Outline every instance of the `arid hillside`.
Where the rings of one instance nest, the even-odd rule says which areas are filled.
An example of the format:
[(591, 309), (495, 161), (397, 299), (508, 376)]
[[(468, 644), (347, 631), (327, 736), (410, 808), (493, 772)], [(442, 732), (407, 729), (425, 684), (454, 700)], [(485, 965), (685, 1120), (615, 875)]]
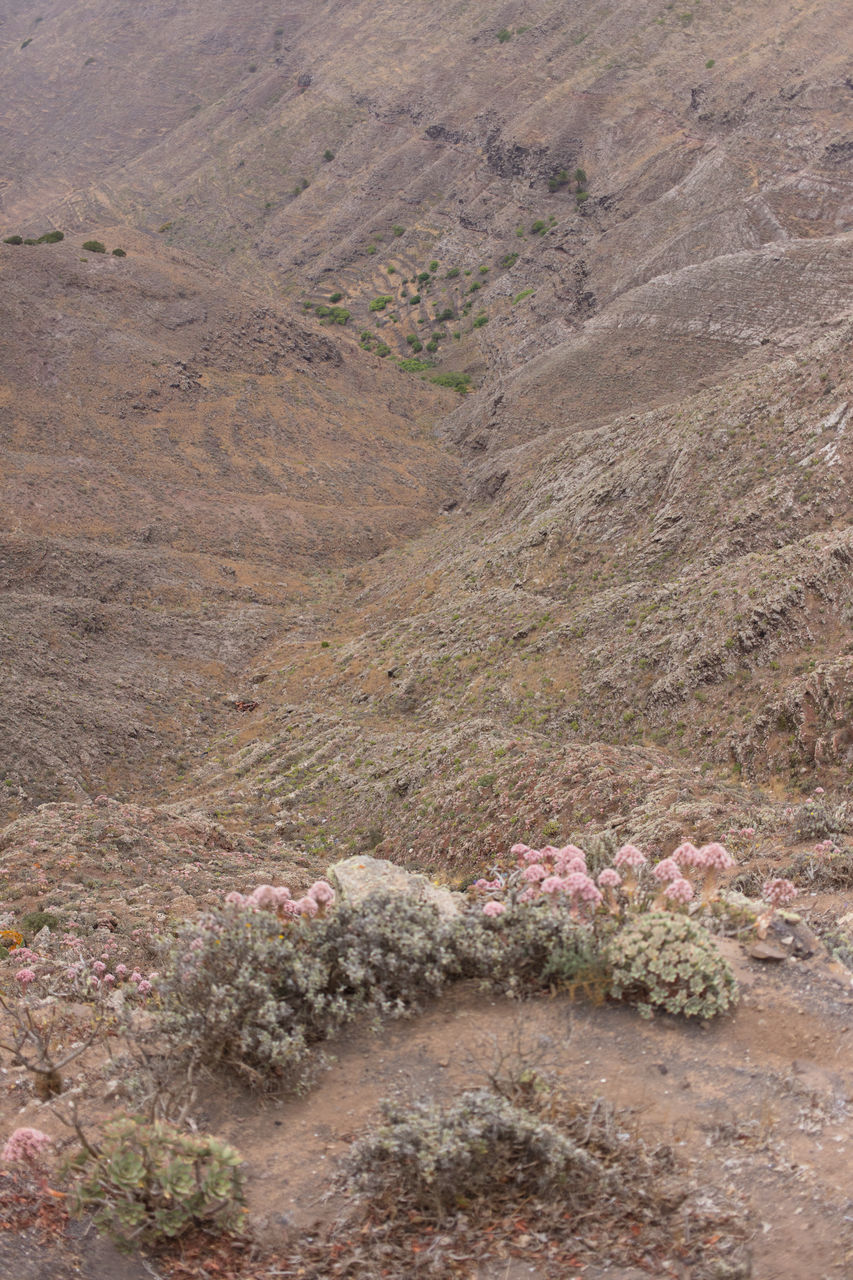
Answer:
[[(848, 5), (839, 0), (668, 5), (656, 0), (370, 0), (43, 0), (3, 0), (0, 25), (0, 1267), (24, 1280), (260, 1280), (295, 1274), (310, 1280), (568, 1280), (838, 1280), (850, 1274), (850, 1021), (853, 950), (853, 106)], [(372, 1158), (392, 1172), (363, 1202), (338, 1165), (381, 1131), (381, 1102), (462, 1104), (442, 1203), (426, 1145), (399, 1138), (396, 1167), (427, 1151), (424, 1200), (402, 1187), (380, 1136)], [(168, 1152), (218, 1167), (206, 1185)], [(507, 1176), (482, 1142), (493, 1116)], [(421, 1020), (393, 1031), (388, 1016), (426, 1006)], [(110, 1156), (106, 1124), (132, 1111)], [(242, 1234), (186, 1234), (201, 1222)]]
[[(246, 803), (268, 824), (271, 801), (299, 810), (304, 791), (280, 780), (305, 767), (325, 820), (394, 832), (412, 848), (428, 806), (480, 807), (492, 789), (471, 787), (515, 737), (533, 754), (598, 746), (665, 751), (669, 766), (745, 772), (756, 781), (810, 782), (815, 765), (842, 783), (847, 763), (848, 438), (852, 203), (849, 81), (839, 4), (707, 8), (541, 4), (400, 6), (333, 1), (310, 6), (131, 7), (107, 0), (83, 8), (57, 0), (37, 14), (12, 5), (0, 27), (0, 75), (9, 104), (0, 210), (6, 236), (65, 231), (63, 243), (2, 246), (6, 626), (13, 666), (6, 790), (15, 813), (35, 799), (117, 789), (126, 800), (186, 775), (178, 795), (221, 806), (235, 770), (250, 785), (245, 746), (267, 762)], [(341, 782), (342, 744), (365, 736), (384, 763)], [(458, 737), (465, 801), (428, 761)], [(470, 389), (464, 400), (425, 381), (438, 373)], [(284, 713), (287, 770), (276, 765)], [(109, 252), (82, 252), (94, 234)]]
[(224, 704), (257, 646), (282, 634), (282, 605), (297, 610), (311, 575), (367, 557), (416, 531), (460, 492), (460, 465), (433, 437), (430, 424), (455, 396), (353, 352), (243, 290), (225, 289), (207, 267), (184, 254), (149, 251), (143, 237), (129, 235), (127, 257), (81, 252), (79, 242), (2, 247), (0, 311), (5, 339), (0, 357), (0, 396), (3, 416), (2, 519), (3, 626), (8, 683), (2, 712), (5, 797), (14, 807), (34, 800), (155, 784), (183, 772), (221, 716), (239, 714)]

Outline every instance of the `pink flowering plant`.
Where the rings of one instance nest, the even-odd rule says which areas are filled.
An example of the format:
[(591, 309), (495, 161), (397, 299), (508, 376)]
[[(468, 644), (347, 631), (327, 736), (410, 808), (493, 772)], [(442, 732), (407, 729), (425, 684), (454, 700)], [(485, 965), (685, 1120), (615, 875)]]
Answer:
[(22, 1127), (14, 1130), (0, 1152), (0, 1159), (7, 1165), (21, 1163), (32, 1169), (40, 1170), (43, 1165), (45, 1154), (52, 1144), (53, 1140), (38, 1128)]
[(687, 910), (691, 904), (706, 906), (717, 897), (721, 877), (735, 866), (735, 860), (721, 844), (713, 843), (697, 847), (685, 841), (668, 857), (652, 863), (639, 847), (628, 842), (615, 853), (612, 864), (593, 876), (584, 850), (573, 844), (558, 848), (549, 845), (536, 850), (520, 842), (512, 847), (508, 867), (495, 866), (486, 878), (477, 879), (469, 888), (469, 894), (487, 916), (497, 915), (492, 904), (507, 906), (548, 902), (554, 911), (568, 911), (574, 920), (588, 923), (605, 915), (622, 919), (635, 912), (653, 909)]
[(762, 888), (762, 899), (765, 905), (756, 920), (756, 930), (760, 938), (765, 938), (776, 914), (779, 909), (790, 904), (794, 900), (798, 893), (796, 886), (789, 880), (781, 877), (775, 877), (765, 882)]
[[(0, 1028), (0, 1047), (10, 1054), (14, 1062), (31, 1072), (35, 1094), (44, 1099), (63, 1092), (63, 1071), (101, 1036), (108, 1022), (115, 1022), (125, 1002), (148, 1003), (155, 990), (157, 971), (142, 972), (122, 962), (121, 955), (131, 956), (134, 939), (119, 940), (105, 929), (85, 938), (74, 932), (53, 933), (38, 941), (37, 946), (16, 946), (0, 964), (0, 1007), (6, 1015)], [(90, 1012), (75, 1029), (74, 1046), (60, 1049), (63, 1001), (84, 1005)]]
[[(686, 913), (707, 907), (717, 896), (721, 876), (734, 867), (734, 858), (717, 842), (699, 847), (685, 841), (668, 857), (652, 862), (637, 845), (626, 843), (593, 879), (584, 850), (573, 844), (535, 849), (521, 843), (512, 846), (509, 865), (496, 867), (469, 887), (469, 915), (480, 920), (480, 930), (471, 932), (469, 945), (492, 982), (502, 975), (506, 990), (520, 990), (524, 985), (575, 984), (607, 970), (610, 995), (637, 1001), (645, 1011), (658, 1007), (693, 1015), (724, 1011), (734, 980), (707, 933)], [(631, 982), (621, 968), (622, 944), (632, 949)], [(640, 982), (641, 954), (649, 962), (652, 981)], [(659, 956), (646, 956), (646, 941), (660, 948)], [(642, 932), (649, 917), (656, 926), (647, 938)], [(484, 932), (491, 945), (489, 963), (485, 962)], [(629, 941), (638, 928), (639, 940)], [(475, 976), (476, 963), (467, 976)]]

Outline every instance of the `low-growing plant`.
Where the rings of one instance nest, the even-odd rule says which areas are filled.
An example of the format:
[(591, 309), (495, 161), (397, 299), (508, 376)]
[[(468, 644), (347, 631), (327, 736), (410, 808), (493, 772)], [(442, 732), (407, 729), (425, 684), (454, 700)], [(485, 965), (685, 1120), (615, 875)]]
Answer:
[(392, 229), (393, 233), (395, 237), (401, 237), (405, 232), (405, 228), (401, 225), (394, 225)]
[(447, 371), (433, 376), (430, 380), (437, 385), (451, 388), (463, 395), (467, 393), (470, 387), (470, 375), (463, 373), (452, 371)]
[(91, 1215), (95, 1225), (125, 1251), (177, 1237), (193, 1227), (226, 1231), (238, 1230), (245, 1216), (244, 1180), (241, 1155), (232, 1147), (211, 1135), (186, 1134), (165, 1123), (124, 1116), (107, 1125), (99, 1142), (87, 1144), (69, 1165), (73, 1185), (68, 1205), (76, 1215)]
[(19, 234), (14, 234), (4, 239), (3, 243), (10, 245), (22, 245), (24, 241), (23, 237)]
[(704, 929), (688, 917), (663, 911), (652, 911), (633, 917), (610, 942), (606, 955), (612, 969), (610, 994), (635, 1004), (643, 1017), (651, 1017), (656, 1010), (707, 1019), (728, 1010), (736, 1000), (737, 985), (730, 967)]
[(460, 271), (458, 267), (452, 267), (447, 271), (445, 279), (452, 279), (456, 278), (460, 275)]
[(602, 977), (601, 949), (592, 927), (575, 919), (565, 907), (555, 907), (543, 900), (535, 904), (513, 904), (493, 914), (478, 908), (462, 916), (455, 926), (454, 946), (458, 971), (461, 977), (478, 979), (497, 991), (512, 995), (538, 990), (583, 987), (592, 990), (608, 984)]
[(570, 1203), (595, 1195), (607, 1175), (597, 1160), (551, 1124), (486, 1088), (465, 1092), (446, 1107), (429, 1101), (404, 1105), (385, 1103), (384, 1122), (377, 1130), (355, 1144), (347, 1162), (349, 1189), (374, 1201), (392, 1197), (440, 1219), (472, 1199), (485, 1199), (508, 1186), (522, 1196), (558, 1197)]
[(122, 247), (117, 247), (112, 250), (112, 256), (122, 258), (127, 256), (126, 252)]
[(345, 1004), (328, 996), (328, 973), (322, 961), (304, 942), (310, 923), (298, 922), (285, 927), (275, 916), (263, 911), (224, 910), (182, 930), (166, 961), (162, 987), (164, 1033), (191, 1061), (210, 1066), (224, 1066), (258, 1084), (272, 1080), (300, 1084), (311, 1044), (330, 1036), (349, 1016)]
[(162, 983), (163, 1024), (168, 1037), (192, 1060), (210, 1065), (224, 1065), (254, 1081), (300, 1084), (305, 1078), (310, 1046), (328, 1038), (350, 1019), (365, 1011), (377, 1015), (404, 1013), (439, 991), (457, 968), (450, 931), (432, 905), (397, 895), (376, 894), (359, 904), (344, 903), (325, 916), (296, 915), (283, 920), (271, 910), (253, 909), (251, 896), (184, 929), (169, 954)]
[(40, 236), (36, 241), (37, 244), (54, 243), (58, 243), (64, 239), (64, 233), (59, 230), (52, 230)]
[(508, 42), (511, 38), (512, 34), (508, 28), (504, 27), (498, 31), (497, 38), (500, 43)]
[(85, 251), (92, 253), (96, 253), (103, 254), (107, 252), (104, 243), (94, 239), (83, 242), (82, 249)]
[(384, 310), (392, 300), (392, 295), (379, 295), (370, 302), (369, 309), (372, 312), (379, 312)]
[(51, 930), (55, 930), (60, 924), (60, 918), (53, 913), (41, 910), (37, 910), (22, 916), (21, 923), (27, 936), (31, 937), (38, 933), (41, 929), (46, 927)]
[(350, 318), (351, 312), (347, 309), (336, 306), (328, 306), (320, 304), (315, 307), (315, 314), (321, 319), (327, 320), (331, 323), (342, 325), (346, 324)]

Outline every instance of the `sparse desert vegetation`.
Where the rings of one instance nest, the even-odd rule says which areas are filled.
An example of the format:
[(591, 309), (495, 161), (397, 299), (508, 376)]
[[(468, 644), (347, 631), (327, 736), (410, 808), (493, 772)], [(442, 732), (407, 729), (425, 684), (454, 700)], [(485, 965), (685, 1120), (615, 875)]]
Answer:
[(529, 15), (437, 0), (416, 16), (406, 4), (160, 5), (136, 26), (97, 0), (5, 14), (0, 76), (6, 102), (0, 241), (0, 583), (4, 684), (0, 722), (0, 1264), (23, 1280), (210, 1280), (531, 1277), (841, 1280), (853, 1249), (849, 1209), (853, 692), (851, 594), (849, 74), (835, 6), (665, 10), (546, 2)]

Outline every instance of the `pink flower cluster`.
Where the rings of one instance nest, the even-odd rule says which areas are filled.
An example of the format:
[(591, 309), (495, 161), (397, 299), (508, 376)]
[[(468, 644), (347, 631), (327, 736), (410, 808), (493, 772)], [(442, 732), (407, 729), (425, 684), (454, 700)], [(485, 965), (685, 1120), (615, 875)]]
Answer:
[(285, 920), (299, 916), (310, 918), (324, 913), (326, 909), (334, 904), (336, 895), (331, 885), (324, 880), (318, 880), (312, 884), (303, 897), (294, 900), (287, 886), (260, 885), (248, 895), (233, 891), (226, 895), (225, 902), (241, 909), (261, 910), (266, 909), (274, 911), (280, 919)]
[(0, 1157), (7, 1164), (22, 1162), (30, 1164), (36, 1164), (40, 1161), (43, 1151), (52, 1144), (52, 1139), (45, 1133), (37, 1129), (29, 1127), (15, 1129), (4, 1146)]
[[(538, 851), (522, 843), (512, 846), (511, 853), (516, 859), (516, 871), (513, 877), (523, 887), (517, 901), (524, 903), (543, 898), (556, 902), (568, 900), (573, 914), (592, 912), (603, 902), (603, 895), (587, 871), (586, 856), (583, 850), (572, 844), (559, 848), (548, 844)], [(478, 880), (473, 887), (475, 892), (504, 894), (509, 880), (499, 876), (492, 881)], [(483, 914), (493, 917), (503, 914), (506, 905), (494, 898), (484, 904)]]
[(504, 912), (507, 900), (523, 904), (549, 898), (554, 904), (567, 901), (573, 915), (589, 916), (601, 908), (618, 915), (626, 904), (633, 904), (633, 910), (648, 907), (685, 906), (695, 899), (696, 890), (689, 876), (693, 871), (704, 875), (703, 902), (710, 900), (719, 873), (735, 865), (734, 860), (721, 843), (710, 843), (699, 848), (685, 841), (669, 857), (661, 859), (651, 869), (651, 878), (657, 882), (656, 892), (650, 892), (649, 881), (641, 882), (648, 859), (636, 845), (626, 843), (614, 855), (613, 866), (602, 869), (595, 883), (588, 871), (586, 854), (580, 847), (570, 844), (559, 848), (549, 845), (537, 850), (523, 843), (513, 845), (510, 852), (516, 861), (515, 869), (505, 875), (493, 870), (491, 879), (480, 878), (471, 886), (474, 895), (488, 897), (482, 908), (485, 915), (495, 918)]
[(762, 896), (774, 908), (789, 904), (797, 895), (798, 891), (795, 885), (789, 880), (782, 878), (774, 878), (764, 883), (762, 890)]

